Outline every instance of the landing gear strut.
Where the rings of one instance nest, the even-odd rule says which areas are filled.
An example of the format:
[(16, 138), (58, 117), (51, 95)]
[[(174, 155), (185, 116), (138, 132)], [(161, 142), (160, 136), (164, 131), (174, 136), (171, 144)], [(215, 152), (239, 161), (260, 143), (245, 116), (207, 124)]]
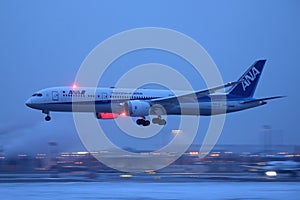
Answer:
[(145, 117), (141, 117), (143, 118), (136, 120), (136, 124), (138, 125), (149, 126), (150, 125), (150, 121), (145, 119)]
[(50, 121), (51, 119), (49, 111), (45, 110), (41, 111), (45, 114), (46, 114), (45, 121)]

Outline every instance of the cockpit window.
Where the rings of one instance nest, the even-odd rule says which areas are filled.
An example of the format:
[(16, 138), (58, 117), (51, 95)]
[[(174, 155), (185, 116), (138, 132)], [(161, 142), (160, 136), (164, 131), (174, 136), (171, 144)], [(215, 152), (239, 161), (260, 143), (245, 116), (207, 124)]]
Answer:
[(31, 96), (36, 96), (41, 97), (43, 95), (40, 93), (35, 93)]

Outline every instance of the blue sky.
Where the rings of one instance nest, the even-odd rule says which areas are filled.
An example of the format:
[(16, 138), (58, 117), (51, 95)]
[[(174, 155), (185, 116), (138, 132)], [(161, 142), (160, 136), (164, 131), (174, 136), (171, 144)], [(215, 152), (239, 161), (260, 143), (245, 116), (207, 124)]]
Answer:
[[(49, 123), (44, 122), (44, 115), (40, 112), (29, 109), (24, 104), (27, 98), (35, 91), (46, 87), (70, 85), (75, 78), (76, 73), (84, 59), (92, 49), (102, 41), (115, 34), (133, 28), (150, 27), (161, 27), (173, 29), (181, 32), (193, 38), (205, 48), (217, 65), (225, 81), (231, 81), (237, 79), (256, 59), (267, 58), (267, 63), (255, 94), (256, 98), (277, 95), (288, 95), (285, 99), (275, 100), (262, 107), (228, 115), (219, 144), (262, 144), (261, 126), (267, 124), (272, 127), (274, 135), (274, 143), (294, 145), (299, 145), (300, 138), (297, 128), (299, 109), (298, 101), (299, 97), (298, 87), (300, 40), (300, 29), (299, 25), (300, 13), (300, 5), (299, 1), (201, 1), (30, 1), (7, 1), (0, 1), (0, 62), (2, 94), (2, 103), (0, 117), (0, 136), (8, 152), (18, 149), (34, 151), (45, 146), (49, 140), (57, 140), (66, 150), (79, 148), (80, 142), (75, 130), (71, 114), (63, 113), (52, 113), (53, 120)], [(197, 142), (201, 141), (201, 131), (199, 131)], [(207, 88), (203, 83), (198, 89)], [(203, 118), (204, 123), (209, 119)]]

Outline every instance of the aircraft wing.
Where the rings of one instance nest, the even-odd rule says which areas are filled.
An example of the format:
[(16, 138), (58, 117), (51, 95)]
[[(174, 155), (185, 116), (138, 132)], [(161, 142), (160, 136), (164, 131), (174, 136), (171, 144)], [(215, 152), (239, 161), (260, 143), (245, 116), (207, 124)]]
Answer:
[(263, 98), (258, 99), (248, 100), (240, 102), (242, 104), (250, 103), (255, 102), (268, 100), (280, 98), (287, 97), (285, 96), (275, 96), (271, 97)]
[(204, 96), (214, 93), (214, 92), (223, 88), (226, 88), (237, 84), (241, 82), (238, 81), (236, 82), (230, 82), (226, 84), (203, 90), (195, 91), (194, 92), (181, 95), (177, 96), (172, 96), (160, 98), (154, 99), (149, 101), (152, 105), (155, 104), (160, 104), (176, 102), (180, 101), (181, 102), (192, 100), (196, 97), (197, 99)]

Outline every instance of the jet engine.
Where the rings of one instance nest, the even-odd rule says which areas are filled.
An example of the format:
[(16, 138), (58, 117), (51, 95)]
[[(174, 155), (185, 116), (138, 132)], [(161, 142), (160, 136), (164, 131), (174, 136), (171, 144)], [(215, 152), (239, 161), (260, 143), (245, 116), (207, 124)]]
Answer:
[(135, 117), (139, 117), (148, 116), (149, 114), (150, 107), (151, 107), (149, 103), (145, 101), (141, 100), (131, 100), (133, 101), (129, 101), (125, 102), (125, 111), (128, 116)]

